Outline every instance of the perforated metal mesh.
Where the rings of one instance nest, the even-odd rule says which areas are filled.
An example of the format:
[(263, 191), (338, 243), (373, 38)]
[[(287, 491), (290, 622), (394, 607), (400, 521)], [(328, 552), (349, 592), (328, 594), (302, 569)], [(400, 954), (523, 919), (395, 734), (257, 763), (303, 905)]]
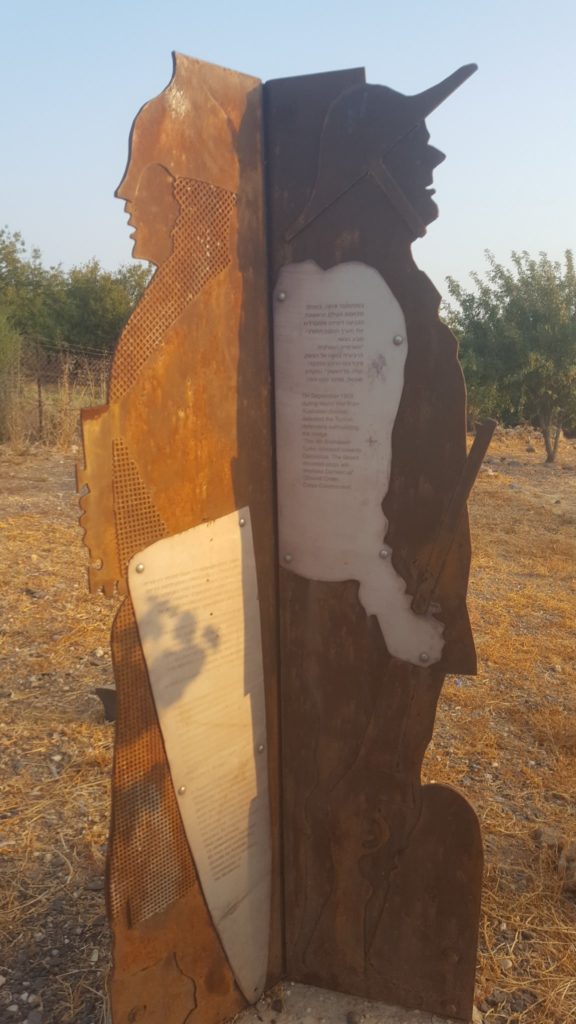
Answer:
[(123, 915), (131, 926), (164, 910), (175, 900), (184, 895), (196, 882), (195, 872), (179, 813), (167, 763), (131, 602), (127, 597), (119, 610), (112, 632), (112, 643), (118, 692), (118, 716), (113, 778), (113, 822), (110, 851), (110, 910), (113, 918)]
[(110, 381), (109, 401), (118, 400), (133, 384), (140, 370), (163, 340), (165, 333), (187, 305), (211, 279), (223, 271), (231, 262), (229, 244), (230, 218), (237, 199), (235, 194), (202, 181), (185, 178), (176, 178), (174, 186), (174, 193), (180, 207), (180, 213), (173, 231), (173, 253), (159, 269), (124, 329), (115, 354)]
[[(112, 919), (121, 916), (130, 926), (162, 911), (187, 892), (196, 881), (195, 870), (180, 818), (131, 603), (128, 597), (119, 610), (111, 635), (118, 697), (118, 710), (113, 787), (113, 815), (109, 861), (109, 902)], [(181, 209), (173, 234), (173, 253), (157, 272), (122, 334), (114, 359), (109, 392), (110, 401), (117, 401), (132, 387), (144, 365), (165, 339), (166, 332), (199, 291), (230, 264), (229, 233), (236, 195), (203, 182), (184, 178), (175, 180), (175, 195)], [(116, 439), (113, 446), (113, 480), (116, 538), (123, 573), (134, 554), (169, 533), (142, 480), (125, 440)]]
[(169, 534), (166, 527), (159, 515), (142, 481), (136, 465), (131, 458), (126, 444), (118, 439), (113, 442), (113, 482), (116, 534), (119, 559), (123, 574), (125, 574), (128, 563), (137, 552)]

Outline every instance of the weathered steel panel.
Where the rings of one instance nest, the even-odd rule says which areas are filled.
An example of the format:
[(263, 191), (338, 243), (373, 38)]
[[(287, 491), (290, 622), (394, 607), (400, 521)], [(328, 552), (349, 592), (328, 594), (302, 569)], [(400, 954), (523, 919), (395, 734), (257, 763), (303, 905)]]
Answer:
[[(475, 672), (475, 655), (465, 603), (470, 551), (466, 515), (461, 508), (429, 609), (443, 629), (443, 654), (436, 664), (424, 657), (419, 666), (392, 655), (376, 617), (364, 609), (358, 572), (343, 582), (326, 582), (282, 568), (280, 586), (284, 860), (288, 976), (300, 981), (469, 1019), (472, 1004), (482, 858), (478, 822), (465, 800), (452, 789), (420, 785), (420, 765), (433, 728), (435, 709), (445, 672)], [(423, 118), (473, 70), (468, 67), (421, 97), (405, 97), (382, 86), (367, 86), (357, 71), (266, 83), (271, 258), (274, 287), (286, 271), (312, 261), (323, 270), (359, 262), (379, 272), (405, 316), (407, 350), (401, 399), (393, 422), (390, 474), (380, 473), (383, 517), (380, 541), (412, 598), (437, 544), (450, 502), (466, 466), (465, 393), (455, 340), (438, 318), (439, 294), (412, 261), (411, 243), (438, 213), (431, 197), (432, 172), (444, 156), (430, 146)], [(331, 531), (326, 508), (322, 522), (313, 528)]]
[[(157, 541), (249, 505), (253, 525), (262, 625), (273, 845), (272, 921), (268, 980), (278, 977), (281, 961), (280, 882), (278, 831), (278, 728), (276, 708), (276, 563), (274, 543), (269, 348), (261, 138), (262, 91), (259, 80), (177, 55), (173, 78), (165, 90), (142, 108), (133, 125), (128, 166), (117, 195), (124, 199), (135, 233), (134, 253), (159, 267), (122, 333), (113, 361), (108, 405), (83, 413), (85, 465), (78, 473), (79, 487), (87, 486), (82, 521), (92, 560), (91, 589), (125, 593), (127, 564), (136, 552)], [(179, 813), (130, 599), (125, 597), (114, 624), (112, 642), (118, 699), (108, 871), (108, 904), (114, 939), (114, 965), (111, 987), (114, 1024), (138, 1020), (147, 1005), (145, 1021), (180, 1024), (191, 1016), (209, 1024), (231, 1015), (245, 1005), (207, 909)]]

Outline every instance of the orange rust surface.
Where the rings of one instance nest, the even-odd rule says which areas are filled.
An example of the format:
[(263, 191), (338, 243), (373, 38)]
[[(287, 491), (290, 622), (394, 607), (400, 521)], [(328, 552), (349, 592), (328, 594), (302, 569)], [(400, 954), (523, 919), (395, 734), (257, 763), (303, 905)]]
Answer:
[[(126, 565), (137, 551), (155, 541), (249, 504), (254, 530), (264, 646), (273, 836), (273, 903), (269, 966), (271, 982), (279, 976), (281, 959), (276, 663), (276, 616), (269, 361), (261, 140), (261, 88), (258, 80), (177, 55), (173, 79), (160, 96), (146, 104), (134, 122), (127, 170), (118, 192), (136, 229), (134, 254), (158, 263), (156, 273), (122, 333), (113, 361), (108, 405), (82, 413), (85, 465), (78, 470), (85, 540), (91, 554), (90, 589), (126, 594)], [(234, 1014), (244, 1005), (206, 907), (178, 811), (131, 604), (126, 597), (115, 620), (112, 638), (118, 705), (108, 869), (108, 907), (115, 942), (111, 987), (113, 1024), (145, 1019), (147, 1024), (182, 1024), (191, 1017), (210, 1024)]]

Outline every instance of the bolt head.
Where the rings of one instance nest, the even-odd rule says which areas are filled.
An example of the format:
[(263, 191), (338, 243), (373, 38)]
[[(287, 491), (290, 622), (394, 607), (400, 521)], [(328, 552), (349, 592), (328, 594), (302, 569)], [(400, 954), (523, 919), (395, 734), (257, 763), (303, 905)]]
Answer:
[(182, 796), (183, 795), (184, 795), (186, 791), (186, 787), (185, 785), (181, 785), (178, 789), (178, 795)]
[(264, 752), (265, 748), (265, 745), (261, 743), (261, 744), (258, 745), (257, 749), (258, 753), (260, 753)]
[(393, 338), (393, 343), (395, 346), (399, 346), (403, 344), (404, 340), (404, 339), (402, 335), (395, 335)]
[(287, 553), (283, 557), (283, 559), (286, 564), (290, 564), (293, 560), (292, 555)]
[(243, 516), (239, 519), (239, 523), (240, 527), (244, 527), (246, 524), (246, 520)]
[(390, 553), (389, 549), (385, 548), (381, 548), (379, 552), (379, 555), (380, 559), (385, 560), (389, 558)]
[(277, 301), (282, 302), (286, 300), (287, 296), (286, 292), (280, 290), (277, 294)]
[(145, 567), (143, 563), (138, 563), (135, 568), (136, 573), (140, 574), (144, 572)]
[(426, 652), (422, 652), (419, 656), (419, 659), (422, 664), (427, 664), (430, 660), (430, 656)]

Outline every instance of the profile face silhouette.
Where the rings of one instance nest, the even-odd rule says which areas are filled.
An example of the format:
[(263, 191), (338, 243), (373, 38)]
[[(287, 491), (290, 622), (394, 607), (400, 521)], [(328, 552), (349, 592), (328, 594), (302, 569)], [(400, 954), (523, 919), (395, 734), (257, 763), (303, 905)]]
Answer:
[(445, 160), (445, 154), (433, 146), (429, 144), (430, 135), (424, 122), (420, 122), (386, 153), (383, 162), (397, 182), (401, 183), (404, 193), (424, 224), (428, 225), (438, 217), (438, 207), (431, 197), (436, 193), (433, 187), (433, 170)]
[(132, 257), (146, 260), (158, 266), (165, 262), (172, 253), (172, 232), (179, 214), (179, 207), (174, 194), (174, 177), (162, 163), (152, 163), (142, 166), (138, 160), (136, 151), (132, 150), (126, 173), (115, 193), (117, 197), (125, 200), (125, 209), (129, 216), (128, 224), (135, 229), (130, 236), (134, 241)]

